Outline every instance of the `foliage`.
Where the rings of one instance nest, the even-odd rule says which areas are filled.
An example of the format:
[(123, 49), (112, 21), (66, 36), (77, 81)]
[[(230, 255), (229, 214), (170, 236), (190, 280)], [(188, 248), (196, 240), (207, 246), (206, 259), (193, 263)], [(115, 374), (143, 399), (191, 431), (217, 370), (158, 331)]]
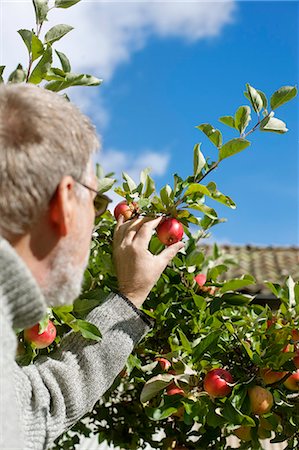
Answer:
[[(23, 68), (22, 64), (18, 64), (16, 69), (8, 76), (8, 83), (15, 83), (28, 82), (34, 84), (38, 84), (43, 83), (43, 88), (57, 92), (61, 91), (72, 86), (96, 86), (100, 84), (102, 80), (87, 74), (79, 74), (71, 72), (71, 65), (67, 56), (63, 53), (55, 50), (58, 61), (60, 62), (61, 68), (55, 66), (53, 59), (53, 44), (57, 42), (67, 34), (74, 28), (65, 24), (59, 24), (52, 27), (48, 30), (42, 39), (41, 33), (44, 26), (48, 19), (48, 15), (51, 10), (57, 8), (69, 8), (81, 0), (55, 0), (52, 7), (49, 0), (33, 0), (35, 15), (36, 28), (31, 30), (21, 29), (18, 32), (26, 47), (28, 54), (28, 68)], [(5, 66), (0, 66), (0, 83), (4, 82), (3, 75)]]
[[(219, 152), (215, 161), (205, 157), (198, 142), (193, 149), (193, 173), (183, 180), (178, 173), (174, 175), (172, 186), (168, 184), (157, 193), (149, 168), (143, 171), (138, 182), (123, 172), (123, 183), (114, 190), (129, 202), (136, 202), (138, 206), (137, 214), (151, 216), (163, 215), (177, 218), (184, 226), (186, 246), (172, 261), (161, 276), (144, 305), (143, 311), (154, 320), (154, 327), (128, 358), (126, 369), (119, 375), (110, 389), (87, 416), (56, 441), (55, 449), (72, 449), (79, 441), (80, 435), (98, 434), (99, 442), (105, 441), (132, 450), (144, 447), (148, 444), (155, 448), (230, 449), (226, 438), (241, 426), (250, 427), (250, 441), (241, 442), (241, 449), (261, 449), (260, 438), (274, 436), (273, 443), (287, 440), (289, 449), (298, 447), (299, 409), (299, 394), (288, 391), (282, 382), (296, 369), (293, 360), (298, 347), (291, 331), (299, 329), (299, 284), (288, 278), (282, 286), (269, 281), (267, 285), (281, 303), (278, 311), (255, 304), (253, 296), (242, 294), (242, 289), (256, 282), (249, 273), (238, 279), (227, 279), (225, 274), (233, 261), (215, 245), (212, 254), (208, 256), (206, 247), (198, 242), (209, 235), (209, 229), (225, 220), (218, 217), (214, 204), (221, 203), (233, 209), (237, 206), (230, 197), (220, 192), (214, 182), (203, 183), (204, 179), (226, 159), (246, 149), (250, 144), (248, 137), (257, 130), (284, 134), (287, 130), (286, 123), (274, 116), (276, 109), (295, 97), (297, 93), (296, 87), (284, 86), (276, 91), (268, 101), (266, 94), (248, 84), (244, 94), (250, 105), (240, 105), (234, 114), (220, 117), (220, 123), (236, 130), (236, 137), (226, 141), (222, 132), (209, 123), (202, 123), (197, 127)], [(90, 310), (101, 304), (109, 292), (118, 290), (112, 259), (112, 239), (115, 220), (109, 211), (95, 221), (89, 265), (85, 272), (82, 293), (73, 305), (53, 308), (41, 323), (41, 332), (50, 316), (57, 328), (57, 339), (48, 349), (36, 350), (24, 342), (22, 330), (17, 330), (19, 338), (18, 361), (20, 365), (32, 363), (38, 354), (49, 354), (58, 346), (62, 336), (69, 331), (80, 332), (85, 339), (101, 340), (100, 330), (84, 319)], [(61, 52), (55, 51), (62, 68), (53, 67), (53, 45), (72, 30), (71, 25), (59, 24), (49, 29), (42, 40), (41, 31), (52, 8), (70, 8), (80, 0), (56, 0), (51, 8), (48, 0), (33, 0), (36, 22), (36, 30), (18, 30), (28, 52), (28, 68), (24, 69), (20, 64), (8, 78), (7, 83), (29, 82), (57, 92), (76, 85), (90, 86), (100, 84), (101, 80), (90, 75), (72, 73), (69, 59)], [(266, 386), (260, 371), (264, 368), (285, 372), (284, 378), (268, 387), (274, 397), (274, 406), (270, 412), (262, 416), (253, 415), (247, 389), (255, 385)], [(203, 389), (203, 379), (208, 370), (221, 366), (230, 372), (234, 380), (231, 394), (222, 398), (213, 398)], [(109, 191), (114, 183), (110, 173), (106, 178), (98, 166), (99, 189), (101, 193)], [(152, 253), (157, 254), (164, 248), (157, 237), (153, 235), (149, 248)], [(184, 389), (184, 395), (167, 395), (167, 388), (172, 382)], [(163, 371), (157, 357), (165, 357), (171, 364), (171, 370)], [(194, 278), (199, 273), (206, 274), (207, 280), (203, 286), (198, 285)], [(3, 76), (4, 66), (0, 66), (0, 82), (4, 82)], [(192, 235), (189, 226), (196, 226), (198, 231)], [(164, 435), (157, 440), (153, 435), (160, 431)], [(249, 128), (254, 114), (257, 121)]]

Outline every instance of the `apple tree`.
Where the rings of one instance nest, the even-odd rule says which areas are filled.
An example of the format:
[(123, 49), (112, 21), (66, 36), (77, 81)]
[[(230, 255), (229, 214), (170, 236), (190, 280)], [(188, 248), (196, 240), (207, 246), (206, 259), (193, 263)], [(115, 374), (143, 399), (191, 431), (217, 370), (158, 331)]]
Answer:
[[(164, 216), (148, 248), (154, 255), (184, 236), (185, 246), (164, 271), (145, 303), (142, 310), (153, 320), (153, 328), (129, 357), (126, 366), (109, 390), (90, 412), (68, 432), (57, 439), (53, 449), (74, 449), (81, 436), (96, 434), (99, 440), (132, 450), (150, 446), (163, 449), (230, 449), (229, 436), (238, 436), (241, 449), (261, 449), (261, 440), (271, 437), (272, 442), (286, 442), (286, 449), (296, 449), (299, 443), (299, 284), (289, 276), (281, 286), (272, 280), (265, 283), (280, 301), (279, 309), (273, 310), (270, 305), (256, 305), (253, 296), (242, 293), (242, 289), (256, 282), (249, 273), (233, 280), (225, 276), (229, 266), (236, 263), (215, 245), (211, 254), (202, 243), (214, 226), (225, 221), (217, 215), (217, 202), (233, 209), (237, 206), (230, 196), (222, 193), (210, 178), (211, 173), (225, 160), (249, 147), (251, 134), (257, 131), (283, 134), (288, 131), (284, 122), (276, 116), (277, 109), (297, 96), (297, 87), (284, 85), (268, 98), (265, 93), (248, 84), (244, 93), (246, 104), (239, 106), (234, 114), (219, 117), (223, 132), (206, 122), (196, 127), (216, 148), (217, 158), (206, 157), (199, 142), (190, 153), (193, 160), (193, 172), (184, 179), (178, 173), (158, 192), (148, 167), (143, 170), (139, 180), (133, 180), (128, 173), (123, 173), (123, 182), (113, 189), (122, 197), (114, 215), (123, 214), (128, 221), (137, 216)], [(51, 354), (59, 344), (62, 336), (70, 331), (80, 333), (85, 339), (101, 340), (100, 330), (85, 320), (87, 313), (103, 301), (109, 292), (118, 290), (112, 257), (112, 240), (116, 218), (108, 211), (96, 219), (89, 264), (85, 272), (82, 294), (71, 305), (52, 308), (43, 321), (29, 330), (17, 330), (19, 343), (17, 360), (19, 364), (31, 364), (39, 354)], [(35, 30), (18, 30), (28, 52), (28, 68), (20, 65), (4, 80), (4, 66), (0, 66), (0, 82), (37, 84), (58, 93), (72, 86), (97, 86), (102, 81), (92, 75), (72, 73), (68, 56), (55, 49), (60, 68), (53, 63), (53, 46), (73, 28), (68, 25), (55, 25), (42, 34), (52, 8), (70, 8), (80, 0), (55, 0), (52, 5), (49, 0), (33, 0), (36, 22)], [(97, 166), (99, 189), (102, 194), (112, 189), (115, 182), (112, 174), (105, 175), (101, 167)], [(233, 139), (225, 139), (226, 126), (237, 134)]]

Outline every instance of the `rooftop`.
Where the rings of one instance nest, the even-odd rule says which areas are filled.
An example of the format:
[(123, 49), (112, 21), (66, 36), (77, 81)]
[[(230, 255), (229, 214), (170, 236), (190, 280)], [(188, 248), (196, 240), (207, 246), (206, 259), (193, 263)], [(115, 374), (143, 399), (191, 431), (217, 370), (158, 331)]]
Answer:
[[(282, 283), (289, 274), (295, 281), (299, 281), (299, 247), (262, 247), (247, 245), (243, 246), (225, 245), (218, 245), (217, 243), (218, 248), (225, 253), (226, 256), (230, 256), (238, 263), (229, 267), (229, 270), (225, 273), (222, 279), (238, 278), (247, 273), (255, 277), (256, 281), (256, 285), (249, 286), (244, 291), (254, 294), (269, 295), (270, 291), (263, 284), (264, 281), (269, 281), (277, 283)], [(211, 254), (213, 246), (202, 246), (207, 254)]]

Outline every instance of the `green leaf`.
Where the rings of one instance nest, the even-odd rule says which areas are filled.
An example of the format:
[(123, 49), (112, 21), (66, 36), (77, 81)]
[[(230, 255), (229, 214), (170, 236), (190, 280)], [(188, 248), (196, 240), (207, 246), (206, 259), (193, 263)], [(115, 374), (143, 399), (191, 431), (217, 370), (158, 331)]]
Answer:
[(218, 149), (222, 144), (222, 136), (221, 132), (217, 129), (216, 129), (211, 125), (207, 123), (204, 123), (196, 127), (197, 128), (201, 130)]
[(46, 20), (47, 20), (47, 15), (49, 10), (48, 3), (49, 0), (33, 0), (33, 3), (35, 11), (36, 18), (36, 22), (38, 25), (42, 23)]
[(280, 297), (281, 293), (281, 286), (278, 284), (273, 284), (275, 283), (265, 281), (264, 283), (273, 294), (278, 298)]
[(98, 181), (98, 192), (101, 194), (110, 190), (114, 184), (116, 180), (111, 178), (103, 178), (99, 180)]
[(94, 340), (98, 342), (99, 341), (100, 341), (102, 336), (100, 330), (93, 324), (87, 321), (79, 319), (77, 319), (76, 323), (78, 326), (79, 330), (84, 338)]
[(26, 72), (23, 68), (21, 64), (18, 64), (17, 68), (11, 73), (8, 79), (8, 82), (11, 83), (21, 83), (25, 81), (27, 73)]
[(3, 74), (3, 72), (6, 66), (0, 66), (0, 83), (3, 83), (4, 81), (2, 76)]
[(55, 0), (55, 7), (60, 8), (68, 8), (76, 4), (82, 0)]
[(268, 103), (267, 98), (263, 91), (257, 90), (257, 91), (261, 97), (263, 102), (263, 105), (264, 109), (267, 109)]
[(149, 418), (154, 421), (159, 421), (165, 419), (170, 416), (175, 412), (177, 411), (177, 408), (173, 406), (169, 406), (165, 408), (146, 408), (146, 413)]
[(39, 38), (33, 33), (32, 35), (31, 50), (32, 60), (33, 62), (41, 56), (42, 56), (44, 52), (44, 48), (43, 44)]
[(32, 31), (24, 29), (21, 29), (17, 31), (19, 33), (23, 40), (27, 48), (29, 53), (31, 53), (32, 37)]
[(220, 275), (228, 270), (228, 268), (227, 266), (223, 264), (218, 264), (220, 265), (216, 265), (216, 266), (209, 269), (207, 278), (212, 280), (216, 281), (219, 276)]
[(242, 344), (246, 352), (251, 360), (252, 360), (253, 356), (253, 351), (252, 353), (251, 347), (249, 343), (250, 342), (244, 341), (242, 341)]
[(195, 362), (200, 359), (203, 354), (204, 354), (206, 350), (213, 346), (215, 346), (220, 336), (221, 332), (222, 331), (216, 330), (214, 330), (201, 340), (199, 344), (194, 348), (193, 356)]
[(64, 308), (57, 307), (59, 308), (53, 308), (53, 310), (52, 310), (55, 317), (63, 323), (66, 324), (76, 332), (79, 331), (79, 328), (76, 322), (77, 320), (70, 312), (66, 312), (62, 309)]
[(246, 286), (250, 285), (255, 284), (255, 283), (254, 279), (234, 279), (224, 283), (220, 290), (221, 293), (225, 293), (225, 292), (238, 290)]
[(147, 198), (151, 196), (151, 194), (155, 192), (155, 183), (153, 179), (148, 175), (147, 176), (145, 186), (144, 194), (142, 195)]
[(258, 113), (259, 113), (263, 106), (263, 100), (261, 96), (258, 91), (247, 83), (246, 85), (248, 96), (249, 94), (249, 99), (255, 112)]
[(260, 131), (270, 132), (274, 132), (279, 134), (283, 134), (287, 132), (288, 128), (286, 126), (285, 122), (279, 119), (274, 117), (274, 112), (271, 112), (270, 114), (261, 121), (260, 127)]
[(207, 216), (212, 219), (213, 219), (217, 220), (218, 218), (216, 211), (212, 208), (211, 208), (204, 204), (194, 203), (188, 205), (189, 207), (189, 208), (197, 210), (202, 212)]
[(204, 195), (210, 196), (210, 192), (207, 188), (207, 187), (198, 183), (191, 183), (185, 192), (184, 196), (186, 197), (194, 194), (195, 193), (200, 193)]
[(219, 191), (218, 190), (216, 184), (213, 182), (209, 182), (211, 183), (208, 183), (207, 187), (210, 193), (210, 197), (219, 202), (230, 208), (235, 209), (236, 207), (236, 205), (234, 201), (228, 196), (224, 194), (223, 194)]
[(44, 77), (45, 74), (47, 73), (51, 66), (52, 60), (52, 50), (51, 46), (48, 46), (44, 53), (42, 57), (37, 64), (31, 74), (29, 78), (29, 83), (38, 84), (41, 82)]
[(235, 125), (234, 117), (232, 116), (223, 116), (219, 118), (219, 121), (224, 124), (232, 128), (236, 128)]
[(234, 407), (230, 401), (231, 400), (227, 400), (223, 409), (222, 412), (223, 417), (231, 424), (236, 425), (242, 425), (246, 424), (246, 426), (255, 426), (255, 421), (249, 416), (245, 415), (240, 411)]
[(44, 79), (48, 81), (53, 80), (62, 80), (62, 82), (65, 78), (65, 72), (58, 68), (51, 67), (43, 77)]
[(100, 84), (101, 84), (102, 80), (90, 75), (69, 73), (66, 76), (65, 81), (59, 82), (61, 81), (54, 81), (50, 82), (44, 86), (47, 89), (53, 91), (58, 92), (72, 86), (96, 86)]
[[(134, 181), (127, 173), (123, 172), (122, 175), (122, 176), (125, 181), (123, 184), (124, 185), (124, 189), (128, 191), (129, 192), (131, 192), (137, 187), (135, 182)], [(125, 184), (126, 186), (129, 189), (125, 189)]]
[(205, 158), (200, 149), (201, 144), (197, 144), (194, 146), (193, 159), (193, 165), (194, 169), (193, 173), (195, 178), (199, 175), (201, 171), (204, 167), (206, 163), (206, 162)]
[(73, 27), (68, 25), (62, 24), (60, 24), (53, 27), (46, 33), (45, 38), (45, 43), (48, 44), (52, 44), (57, 41), (59, 40), (73, 29)]
[(294, 86), (283, 86), (275, 92), (274, 93), (271, 97), (270, 102), (271, 108), (272, 110), (276, 109), (294, 98), (297, 94), (297, 88)]
[(167, 184), (160, 190), (160, 196), (162, 201), (165, 206), (169, 206), (169, 205), (171, 202), (172, 191), (171, 187)]
[(140, 395), (140, 399), (141, 403), (145, 403), (150, 400), (154, 397), (162, 390), (167, 387), (174, 378), (174, 376), (169, 374), (161, 374), (154, 377), (153, 377), (145, 383), (142, 390)]
[(135, 355), (131, 354), (128, 358), (126, 364), (127, 369), (130, 373), (135, 367), (139, 369), (141, 368), (141, 362), (139, 358)]
[(49, 321), (49, 316), (48, 314), (40, 321), (39, 322), (39, 329), (38, 334), (42, 334), (46, 329), (48, 325)]
[(192, 348), (190, 343), (186, 336), (183, 332), (182, 330), (178, 329), (178, 332), (180, 336), (180, 338), (182, 345), (186, 351), (190, 353), (192, 352)]
[(252, 300), (252, 297), (249, 295), (235, 294), (225, 293), (221, 298), (222, 301), (230, 305), (239, 305), (239, 306), (247, 304)]
[(101, 303), (100, 299), (95, 299), (97, 298), (92, 299), (82, 298), (84, 299), (77, 298), (74, 303), (74, 313), (79, 315), (81, 318), (86, 316), (90, 311), (96, 307)]
[(246, 148), (250, 145), (250, 142), (242, 138), (235, 138), (227, 142), (220, 148), (219, 153), (219, 159), (220, 161), (224, 159), (240, 152)]
[(248, 125), (251, 120), (251, 110), (249, 106), (240, 106), (236, 112), (235, 115), (235, 125), (241, 134), (244, 132)]
[(71, 72), (71, 65), (69, 60), (64, 53), (60, 52), (56, 50), (55, 51), (56, 53), (59, 58), (59, 59), (61, 63), (62, 68), (64, 72)]

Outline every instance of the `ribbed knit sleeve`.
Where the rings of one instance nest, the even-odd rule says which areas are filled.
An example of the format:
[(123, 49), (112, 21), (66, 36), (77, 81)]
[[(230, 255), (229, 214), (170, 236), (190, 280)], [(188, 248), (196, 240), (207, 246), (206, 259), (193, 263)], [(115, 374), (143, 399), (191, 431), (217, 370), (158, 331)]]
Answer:
[(46, 312), (46, 302), (40, 290), (29, 269), (23, 261), (7, 241), (0, 236), (0, 298), (2, 302), (3, 313), (7, 320), (12, 323), (13, 328), (26, 328), (32, 326), (42, 319)]
[(102, 333), (102, 340), (96, 343), (85, 339), (77, 333), (71, 332), (63, 338), (60, 348), (48, 357), (40, 357), (35, 364), (21, 368), (16, 365), (14, 372), (18, 402), (22, 412), (22, 423), (25, 434), (25, 439), (23, 450), (46, 450), (55, 439), (88, 412), (111, 385), (113, 381), (125, 365), (126, 361), (134, 346), (149, 330), (149, 325), (127, 300), (116, 294), (111, 294), (103, 304), (90, 312), (86, 319), (99, 327)]

